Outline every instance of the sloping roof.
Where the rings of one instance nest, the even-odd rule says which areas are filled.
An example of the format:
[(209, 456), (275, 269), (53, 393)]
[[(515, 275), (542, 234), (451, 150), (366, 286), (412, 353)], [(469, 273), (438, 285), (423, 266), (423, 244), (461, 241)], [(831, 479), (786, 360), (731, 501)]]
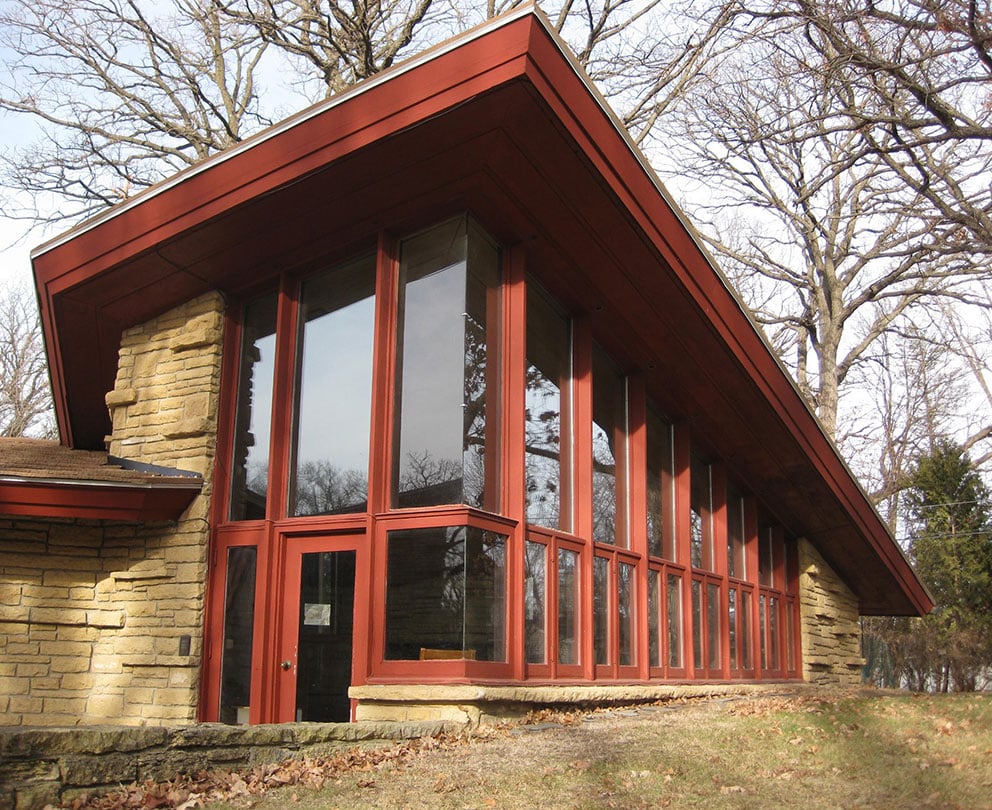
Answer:
[(120, 332), (212, 288), (235, 294), (254, 289), (283, 269), (304, 272), (371, 246), (383, 226), (401, 230), (426, 225), (446, 214), (470, 210), (502, 244), (518, 248), (545, 285), (584, 319), (619, 362), (642, 371), (643, 385), (672, 419), (692, 424), (694, 446), (722, 457), (733, 476), (765, 502), (784, 525), (811, 540), (858, 594), (864, 613), (913, 614), (930, 610), (931, 601), (886, 528), (734, 293), (627, 133), (540, 13), (527, 8), (508, 14), (334, 97), (106, 212), (35, 250), (32, 254), (63, 442), (76, 447), (99, 447), (109, 429), (103, 396), (113, 385)]
[(53, 441), (21, 438), (1, 438), (0, 443), (0, 514), (24, 516), (127, 520), (132, 521), (176, 519), (202, 487), (202, 478), (194, 473), (143, 466), (133, 467), (100, 451), (73, 450)]

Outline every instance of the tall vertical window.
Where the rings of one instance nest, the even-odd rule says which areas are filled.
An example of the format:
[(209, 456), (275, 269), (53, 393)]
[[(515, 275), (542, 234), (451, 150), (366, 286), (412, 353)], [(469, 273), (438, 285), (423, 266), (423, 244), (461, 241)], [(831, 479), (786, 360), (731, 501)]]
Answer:
[(593, 586), (594, 606), (593, 610), (594, 624), (594, 636), (593, 641), (595, 664), (610, 664), (609, 647), (609, 604), (610, 600), (609, 575), (610, 564), (607, 558), (596, 556), (594, 560), (593, 575)]
[(661, 606), (661, 584), (662, 572), (654, 569), (648, 569), (648, 627), (649, 641), (648, 654), (650, 667), (661, 667), (661, 653), (662, 647), (660, 610)]
[(570, 413), (571, 345), (570, 324), (535, 284), (529, 282), (527, 296), (526, 372), (525, 387), (525, 460), (527, 519), (529, 523), (555, 529), (570, 530)]
[(546, 659), (546, 603), (547, 593), (546, 570), (547, 548), (544, 544), (527, 541), (525, 548), (525, 580), (524, 584), (525, 616), (525, 647), (527, 663), (544, 663)]
[(672, 486), (673, 455), (672, 428), (649, 404), (647, 412), (647, 529), (649, 554), (674, 561), (674, 551), (672, 547), (674, 538), (673, 515), (666, 512), (671, 502), (664, 488)]
[(693, 454), (690, 464), (690, 547), (691, 565), (696, 568), (710, 569), (712, 565), (712, 497), (710, 467)]
[(222, 723), (248, 723), (246, 716), (250, 701), (251, 666), (253, 643), (257, 551), (254, 546), (230, 547), (227, 554), (227, 574), (224, 598), (224, 641), (222, 649), (220, 711), (218, 716)]
[(364, 511), (367, 505), (375, 295), (375, 256), (370, 255), (312, 278), (303, 284), (301, 295), (292, 474), (289, 513), (296, 516)]
[(670, 574), (667, 577), (666, 595), (667, 599), (666, 609), (667, 619), (668, 663), (671, 668), (683, 668), (683, 659), (682, 606), (683, 602), (681, 577)]
[(728, 576), (743, 579), (746, 575), (744, 560), (745, 538), (744, 501), (740, 494), (732, 487), (728, 487), (727, 502), (728, 558)]
[(618, 582), (617, 586), (618, 614), (618, 662), (620, 666), (629, 666), (634, 664), (635, 627), (634, 616), (635, 594), (635, 568), (631, 564), (620, 562), (617, 568)]
[(593, 354), (592, 494), (593, 518), (593, 537), (596, 542), (624, 545), (626, 536), (625, 525), (625, 498), (620, 486), (624, 479), (618, 475), (618, 466), (624, 464), (626, 431), (626, 393), (625, 379), (600, 347), (594, 345)]
[(773, 530), (767, 524), (763, 524), (759, 530), (758, 543), (758, 578), (761, 585), (770, 587), (773, 583)]
[(561, 547), (558, 551), (557, 566), (558, 615), (557, 641), (558, 647), (558, 663), (568, 665), (579, 663), (578, 588), (578, 553)]
[(230, 519), (235, 520), (263, 519), (266, 515), (266, 499), (268, 488), (269, 448), (275, 363), (277, 295), (272, 293), (247, 304), (244, 309), (242, 331), (230, 507)]
[(401, 246), (397, 336), (397, 409), (393, 478), (393, 505), (405, 507), (460, 503), (496, 511), (498, 507), (499, 300), (500, 280), (499, 252), (490, 240), (467, 218), (457, 218), (403, 242)]

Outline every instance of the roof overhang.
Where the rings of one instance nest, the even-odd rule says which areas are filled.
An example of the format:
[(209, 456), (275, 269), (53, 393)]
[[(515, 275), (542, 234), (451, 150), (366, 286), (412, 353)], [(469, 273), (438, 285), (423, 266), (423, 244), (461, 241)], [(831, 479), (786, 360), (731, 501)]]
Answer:
[(139, 522), (177, 520), (202, 488), (202, 481), (172, 482), (168, 484), (123, 484), (97, 481), (77, 481), (0, 476), (0, 514), (41, 518), (66, 518)]
[(212, 288), (236, 295), (271, 279), (282, 269), (302, 272), (372, 243), (381, 227), (408, 229), (468, 209), (498, 238), (525, 251), (528, 264), (553, 293), (581, 310), (618, 360), (645, 371), (645, 387), (673, 419), (692, 423), (694, 440), (719, 452), (732, 474), (768, 504), (783, 524), (812, 541), (858, 595), (863, 613), (914, 614), (929, 612), (932, 602), (883, 523), (727, 283), (626, 132), (540, 13), (527, 8), (508, 14), (337, 96), (191, 169), (39, 247), (32, 254), (61, 435), (71, 447), (100, 447), (109, 428), (103, 395), (113, 386), (120, 332)]

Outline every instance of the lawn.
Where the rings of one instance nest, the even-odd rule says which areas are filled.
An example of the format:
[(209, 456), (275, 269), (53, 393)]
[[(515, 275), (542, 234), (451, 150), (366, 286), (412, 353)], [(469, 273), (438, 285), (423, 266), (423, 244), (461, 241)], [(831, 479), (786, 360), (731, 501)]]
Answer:
[[(223, 788), (228, 800), (206, 804), (212, 810), (252, 807), (262, 810), (349, 808), (586, 808), (760, 808), (778, 806), (809, 808), (992, 808), (992, 695), (913, 696), (866, 691), (830, 692), (799, 690), (772, 697), (681, 702), (570, 714), (539, 712), (528, 724), (487, 730), (467, 739), (454, 738), (403, 745), (378, 752), (358, 752), (332, 761), (299, 763), (228, 780)], [(212, 791), (178, 793), (186, 809), (203, 805)], [(257, 793), (263, 783), (282, 783), (288, 786)]]

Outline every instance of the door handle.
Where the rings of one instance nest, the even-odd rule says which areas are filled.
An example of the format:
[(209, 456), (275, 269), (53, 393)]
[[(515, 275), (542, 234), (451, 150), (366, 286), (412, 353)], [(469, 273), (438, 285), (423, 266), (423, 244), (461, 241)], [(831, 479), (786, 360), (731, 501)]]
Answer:
[(292, 664), (290, 660), (283, 660), (280, 665), (283, 671), (288, 671), (292, 668)]

